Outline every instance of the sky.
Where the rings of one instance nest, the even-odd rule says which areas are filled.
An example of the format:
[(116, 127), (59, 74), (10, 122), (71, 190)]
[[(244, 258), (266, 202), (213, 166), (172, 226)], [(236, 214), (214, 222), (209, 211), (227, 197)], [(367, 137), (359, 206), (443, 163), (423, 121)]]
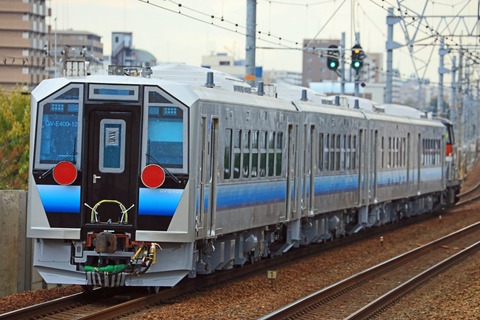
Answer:
[[(72, 29), (92, 32), (102, 37), (105, 55), (111, 51), (111, 32), (133, 32), (133, 43), (135, 48), (147, 50), (156, 56), (158, 61), (185, 63), (191, 65), (201, 65), (201, 56), (224, 52), (232, 55), (237, 59), (245, 59), (246, 0), (47, 0), (47, 4), (52, 10), (52, 15), (49, 19), (53, 29), (64, 30)], [(346, 47), (351, 48), (355, 43), (355, 33), (360, 33), (360, 43), (366, 52), (384, 52), (387, 30), (386, 20), (388, 7), (398, 8), (400, 2), (406, 8), (403, 14), (407, 17), (422, 11), (426, 2), (428, 2), (424, 15), (477, 15), (478, 2), (468, 0), (274, 0), (257, 0), (257, 35), (256, 65), (268, 70), (302, 72), (302, 39), (339, 39), (343, 31), (346, 35)], [(438, 46), (432, 46), (434, 40), (430, 37), (420, 46), (415, 46), (415, 67), (409, 55), (407, 46), (394, 50), (394, 65), (405, 78), (414, 73), (438, 81)], [(460, 20), (442, 24), (438, 18), (422, 22), (418, 38), (428, 38), (426, 31), (428, 23), (443, 34), (463, 28), (457, 24)], [(394, 28), (394, 40), (405, 45), (405, 34), (398, 23)], [(463, 37), (461, 45), (478, 44), (478, 39)], [(451, 57), (457, 53), (453, 51), (445, 60), (446, 68), (451, 64)], [(452, 45), (461, 41), (457, 38), (445, 41)], [(417, 29), (413, 26), (407, 27), (411, 35)], [(474, 20), (466, 20), (469, 29)]]

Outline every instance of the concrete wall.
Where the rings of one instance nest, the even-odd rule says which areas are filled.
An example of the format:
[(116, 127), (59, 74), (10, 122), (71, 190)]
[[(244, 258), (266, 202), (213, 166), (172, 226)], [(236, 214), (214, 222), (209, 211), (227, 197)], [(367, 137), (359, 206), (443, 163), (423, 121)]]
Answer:
[(0, 190), (0, 243), (1, 247), (0, 252), (0, 297), (23, 291), (42, 288), (42, 281), (37, 273), (32, 271), (32, 240), (26, 238), (26, 221), (27, 191), (17, 190)]

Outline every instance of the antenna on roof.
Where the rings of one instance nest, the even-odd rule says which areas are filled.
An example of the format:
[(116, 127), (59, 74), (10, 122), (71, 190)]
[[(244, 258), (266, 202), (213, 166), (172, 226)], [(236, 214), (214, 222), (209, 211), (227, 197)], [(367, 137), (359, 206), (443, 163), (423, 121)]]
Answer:
[(308, 101), (307, 94), (307, 90), (305, 89), (303, 89), (301, 93), (301, 101)]
[(215, 86), (214, 81), (214, 76), (213, 72), (208, 72), (207, 74), (207, 78), (205, 86), (209, 88), (213, 88)]
[(258, 84), (257, 89), (257, 93), (259, 96), (263, 96), (265, 93), (264, 89), (264, 85), (263, 81), (259, 81)]

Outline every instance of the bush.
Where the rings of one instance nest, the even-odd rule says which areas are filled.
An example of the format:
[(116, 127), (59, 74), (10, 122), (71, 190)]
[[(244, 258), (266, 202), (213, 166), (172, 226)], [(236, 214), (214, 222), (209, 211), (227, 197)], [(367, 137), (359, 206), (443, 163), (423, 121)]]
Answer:
[(26, 94), (20, 88), (16, 88), (8, 92), (0, 87), (0, 189), (27, 189), (28, 185), (29, 145), (30, 113), (30, 93)]

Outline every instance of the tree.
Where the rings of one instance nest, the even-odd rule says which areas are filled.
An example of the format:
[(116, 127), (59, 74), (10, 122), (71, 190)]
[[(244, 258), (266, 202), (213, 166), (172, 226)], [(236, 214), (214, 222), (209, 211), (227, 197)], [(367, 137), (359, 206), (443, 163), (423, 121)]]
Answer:
[(10, 93), (0, 88), (0, 189), (27, 189), (28, 183), (29, 149), (30, 111), (30, 95), (23, 92), (20, 88), (15, 88)]

